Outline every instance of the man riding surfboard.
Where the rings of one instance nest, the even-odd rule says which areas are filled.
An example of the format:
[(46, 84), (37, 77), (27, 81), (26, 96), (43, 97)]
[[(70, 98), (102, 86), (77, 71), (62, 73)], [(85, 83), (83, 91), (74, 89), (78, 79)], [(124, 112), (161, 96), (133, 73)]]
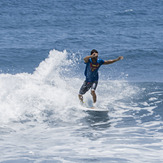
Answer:
[(123, 59), (123, 56), (121, 56), (116, 59), (110, 60), (106, 60), (98, 59), (98, 51), (94, 49), (91, 51), (91, 55), (85, 57), (84, 59), (85, 65), (86, 63), (85, 74), (86, 78), (83, 84), (80, 89), (79, 93), (78, 97), (79, 95), (79, 100), (80, 100), (82, 104), (83, 102), (83, 96), (91, 87), (91, 93), (93, 100), (93, 106), (96, 103), (97, 99), (97, 97), (95, 91), (98, 84), (99, 74), (98, 76), (98, 71), (101, 65), (107, 65)]

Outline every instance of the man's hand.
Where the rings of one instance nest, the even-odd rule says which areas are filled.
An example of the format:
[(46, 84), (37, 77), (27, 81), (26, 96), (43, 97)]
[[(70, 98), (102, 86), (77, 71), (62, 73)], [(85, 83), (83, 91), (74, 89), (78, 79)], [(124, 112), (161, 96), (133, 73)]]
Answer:
[(122, 60), (123, 58), (123, 56), (119, 56), (118, 59), (118, 60)]
[(92, 55), (88, 56), (87, 55), (84, 59), (84, 61), (86, 64), (89, 60), (89, 58), (96, 59), (98, 58), (98, 53), (93, 53)]
[(98, 53), (94, 53), (90, 56), (92, 56), (92, 58), (94, 58), (98, 57)]

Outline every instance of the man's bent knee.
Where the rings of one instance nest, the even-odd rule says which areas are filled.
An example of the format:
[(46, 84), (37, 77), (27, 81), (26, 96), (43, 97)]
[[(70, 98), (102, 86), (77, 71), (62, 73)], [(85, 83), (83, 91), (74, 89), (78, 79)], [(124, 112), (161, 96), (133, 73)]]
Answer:
[(91, 95), (95, 95), (95, 90), (91, 90)]

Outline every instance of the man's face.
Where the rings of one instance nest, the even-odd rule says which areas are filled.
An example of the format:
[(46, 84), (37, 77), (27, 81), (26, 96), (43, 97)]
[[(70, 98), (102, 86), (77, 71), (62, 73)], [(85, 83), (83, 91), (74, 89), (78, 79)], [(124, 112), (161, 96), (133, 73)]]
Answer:
[(93, 52), (95, 53), (92, 54), (94, 59), (97, 59), (98, 57), (98, 53)]

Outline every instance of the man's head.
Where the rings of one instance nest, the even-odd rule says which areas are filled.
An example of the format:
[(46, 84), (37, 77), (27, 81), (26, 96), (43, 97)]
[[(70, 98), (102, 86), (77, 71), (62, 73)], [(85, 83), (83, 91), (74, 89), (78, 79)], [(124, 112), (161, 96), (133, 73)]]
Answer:
[(91, 51), (91, 55), (95, 56), (94, 57), (93, 59), (97, 60), (98, 56), (98, 51), (94, 49)]
[(94, 49), (91, 51), (91, 56), (93, 53), (97, 53), (98, 55), (98, 51)]

